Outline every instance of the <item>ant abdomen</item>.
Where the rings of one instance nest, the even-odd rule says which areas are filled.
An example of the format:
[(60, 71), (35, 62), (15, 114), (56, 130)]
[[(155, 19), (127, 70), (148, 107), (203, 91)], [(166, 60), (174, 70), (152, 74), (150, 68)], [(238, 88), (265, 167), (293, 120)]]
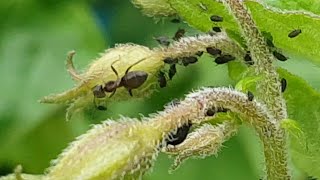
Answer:
[(148, 76), (148, 74), (146, 72), (142, 71), (130, 71), (132, 72), (128, 72), (125, 76), (124, 75), (121, 79), (120, 85), (118, 86), (122, 86), (121, 85), (127, 88), (128, 89), (134, 89), (140, 87), (146, 80)]

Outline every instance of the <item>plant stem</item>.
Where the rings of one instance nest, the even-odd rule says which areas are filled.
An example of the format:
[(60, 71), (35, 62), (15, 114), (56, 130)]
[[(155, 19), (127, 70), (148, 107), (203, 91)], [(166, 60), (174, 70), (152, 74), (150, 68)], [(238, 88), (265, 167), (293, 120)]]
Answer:
[(258, 98), (262, 100), (267, 106), (269, 111), (274, 115), (278, 125), (272, 128), (263, 127), (261, 128), (266, 128), (265, 134), (260, 135), (261, 140), (263, 141), (267, 175), (267, 179), (277, 180), (278, 179), (290, 179), (290, 176), (288, 168), (286, 148), (286, 138), (284, 130), (279, 127), (280, 120), (287, 118), (286, 105), (281, 92), (281, 88), (278, 75), (275, 68), (272, 63), (274, 59), (266, 43), (264, 38), (261, 34), (249, 12), (244, 5), (242, 0), (224, 0), (224, 3), (229, 10), (234, 16), (242, 30), (242, 34), (247, 42), (248, 49), (251, 53), (252, 58), (255, 63), (254, 67), (256, 75), (264, 77), (258, 82), (257, 86)]

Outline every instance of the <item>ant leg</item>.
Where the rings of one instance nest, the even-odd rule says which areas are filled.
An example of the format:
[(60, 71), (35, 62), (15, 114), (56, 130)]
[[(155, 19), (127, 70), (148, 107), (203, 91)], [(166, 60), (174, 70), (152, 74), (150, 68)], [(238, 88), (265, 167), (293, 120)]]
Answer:
[(133, 89), (128, 89), (128, 91), (131, 97), (133, 97), (132, 90)]
[(72, 61), (74, 54), (75, 56), (75, 51), (70, 51), (67, 56), (66, 62), (66, 66), (67, 70), (69, 73), (72, 79), (76, 81), (81, 81), (82, 79), (75, 69), (74, 66), (73, 61)]
[(115, 94), (116, 90), (116, 88), (109, 97), (110, 98)]
[(96, 99), (94, 96), (94, 101), (93, 102), (96, 109), (103, 111), (107, 110), (107, 108), (106, 107), (101, 105), (97, 105), (96, 100)]

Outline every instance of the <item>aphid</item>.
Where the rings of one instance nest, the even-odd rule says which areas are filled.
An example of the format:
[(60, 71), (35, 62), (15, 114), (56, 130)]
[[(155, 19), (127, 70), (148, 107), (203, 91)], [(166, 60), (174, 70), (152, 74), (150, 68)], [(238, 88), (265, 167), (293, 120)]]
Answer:
[(267, 45), (272, 48), (275, 47), (273, 43), (273, 38), (270, 32), (264, 31), (262, 31), (262, 35), (265, 37)]
[(227, 109), (222, 107), (218, 107), (217, 110), (217, 112), (226, 112), (230, 109)]
[(288, 58), (282, 54), (276, 51), (273, 51), (273, 55), (279, 60), (282, 61), (286, 61)]
[[(115, 93), (117, 88), (124, 86), (128, 91), (130, 96), (133, 96), (132, 91), (132, 89), (135, 89), (141, 86), (146, 80), (148, 76), (148, 75), (146, 72), (142, 71), (129, 71), (132, 67), (140, 62), (145, 59), (143, 59), (139, 61), (128, 67), (128, 68), (126, 71), (124, 76), (120, 79), (116, 70), (113, 66), (113, 64), (112, 63), (111, 68), (116, 75), (117, 76), (117, 80), (115, 81), (110, 81), (105, 84), (104, 90), (107, 92), (112, 92), (112, 94), (108, 97), (112, 97)], [(114, 63), (117, 62), (116, 60)]]
[(161, 71), (160, 71), (158, 75), (158, 80), (160, 87), (161, 88), (166, 87), (167, 83), (166, 76), (165, 78), (165, 73)]
[(96, 109), (103, 111), (107, 110), (108, 109), (104, 106), (100, 105), (95, 107), (98, 108)]
[(286, 79), (282, 78), (281, 81), (281, 92), (284, 92), (285, 91), (287, 86), (287, 82)]
[(300, 29), (296, 29), (292, 31), (288, 34), (289, 39), (290, 38), (293, 38), (297, 36), (301, 33), (302, 33), (302, 30)]
[(179, 28), (175, 34), (173, 38), (173, 39), (177, 41), (178, 40), (184, 36), (185, 32), (185, 30), (180, 28)]
[(175, 18), (171, 20), (170, 21), (170, 22), (175, 23), (180, 23), (181, 22), (180, 18)]
[(188, 57), (184, 57), (182, 58), (182, 62), (184, 66), (188, 66), (190, 64), (196, 63), (198, 60), (196, 57), (192, 56)]
[(164, 36), (159, 36), (161, 37), (156, 37), (152, 38), (154, 39), (161, 45), (165, 46), (169, 46), (170, 42), (169, 38)]
[(177, 132), (175, 134), (171, 134), (169, 139), (165, 140), (167, 141), (167, 145), (177, 145), (183, 142), (186, 138), (190, 129), (191, 125), (190, 123), (186, 124), (185, 124), (177, 129)]
[(272, 40), (268, 39), (266, 39), (266, 42), (268, 46), (272, 48), (275, 47)]
[(235, 57), (231, 55), (227, 54), (225, 55), (220, 56), (216, 58), (215, 57), (215, 61), (217, 64), (221, 64), (228, 63), (230, 61), (235, 60)]
[(206, 112), (206, 115), (209, 116), (213, 116), (216, 112), (213, 108), (209, 108)]
[(247, 51), (246, 56), (245, 54), (244, 60), (247, 64), (252, 65), (255, 63), (253, 62), (250, 54), (250, 51)]
[(220, 55), (222, 52), (222, 51), (216, 48), (208, 47), (207, 46), (206, 50), (208, 53), (214, 56), (216, 55)]
[(222, 22), (223, 21), (223, 17), (216, 15), (212, 15), (210, 18), (211, 21), (216, 22)]
[(221, 32), (221, 28), (216, 26), (211, 28), (213, 29), (212, 30), (215, 32)]
[(199, 51), (195, 54), (199, 57), (201, 57), (203, 55), (203, 51)]
[(169, 78), (171, 81), (173, 77), (176, 73), (176, 64), (172, 64), (171, 66), (170, 64), (169, 74), (168, 72)]
[(252, 92), (250, 91), (247, 92), (248, 100), (251, 101), (254, 99), (254, 96)]
[(103, 85), (98, 85), (93, 88), (92, 89), (93, 94), (95, 98), (104, 98), (106, 95), (102, 86)]
[(163, 60), (166, 64), (175, 64), (179, 61), (177, 60), (179, 59), (168, 57)]

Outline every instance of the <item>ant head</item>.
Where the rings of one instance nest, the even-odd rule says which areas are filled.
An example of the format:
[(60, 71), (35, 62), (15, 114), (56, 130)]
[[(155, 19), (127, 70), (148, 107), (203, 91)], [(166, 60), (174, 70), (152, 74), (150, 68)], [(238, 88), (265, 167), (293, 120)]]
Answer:
[(109, 92), (113, 92), (117, 87), (117, 82), (115, 81), (108, 81), (106, 84), (105, 82), (104, 91)]
[(93, 88), (92, 90), (94, 97), (99, 98), (104, 98), (106, 96), (104, 90), (103, 92), (103, 88), (102, 85), (98, 85), (94, 87)]

